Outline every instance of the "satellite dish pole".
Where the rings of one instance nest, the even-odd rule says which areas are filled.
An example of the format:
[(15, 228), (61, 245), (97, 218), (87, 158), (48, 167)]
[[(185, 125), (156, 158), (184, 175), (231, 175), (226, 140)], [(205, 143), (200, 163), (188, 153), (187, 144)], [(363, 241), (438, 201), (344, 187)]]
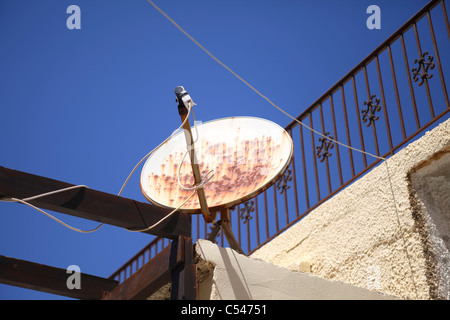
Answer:
[[(191, 128), (188, 117), (188, 107), (191, 108), (194, 106), (193, 100), (182, 86), (179, 86), (174, 89), (178, 104), (178, 111), (182, 121), (188, 150), (190, 155), (190, 159), (192, 167), (195, 183), (197, 185), (201, 183), (202, 179), (196, 155), (194, 143), (192, 136)], [(199, 198), (200, 208), (201, 206), (201, 212), (204, 218), (205, 222), (210, 223), (214, 222), (216, 217), (216, 213), (210, 214), (203, 186), (197, 189), (197, 194)]]
[(220, 229), (222, 230), (225, 236), (230, 247), (236, 251), (241, 254), (245, 254), (235, 237), (231, 228), (230, 219), (230, 208), (222, 208), (220, 215), (221, 219), (216, 222), (216, 226), (213, 229), (207, 240), (214, 242), (214, 240)]
[[(192, 99), (183, 86), (179, 86), (174, 89), (178, 104), (178, 111), (182, 121), (188, 150), (190, 154), (190, 158), (195, 182), (196, 186), (201, 183), (202, 179), (195, 151), (194, 141), (193, 141), (191, 128), (188, 117), (188, 107), (191, 108), (195, 105)], [(221, 220), (217, 221), (213, 232), (212, 232), (214, 239), (220, 228), (222, 229), (227, 240), (231, 248), (244, 255), (244, 252), (235, 238), (230, 225), (229, 214), (230, 210), (224, 207), (221, 211)], [(212, 223), (216, 218), (216, 212), (210, 214), (203, 186), (197, 189), (200, 206), (205, 222)]]

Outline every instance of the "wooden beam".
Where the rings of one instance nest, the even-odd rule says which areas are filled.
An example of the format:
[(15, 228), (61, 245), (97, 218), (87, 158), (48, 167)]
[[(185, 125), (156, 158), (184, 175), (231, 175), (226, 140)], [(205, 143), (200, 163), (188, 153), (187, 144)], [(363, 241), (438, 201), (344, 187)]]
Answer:
[(192, 238), (180, 236), (179, 238), (179, 242), (182, 243), (178, 250), (183, 252), (184, 258), (182, 263), (172, 268), (171, 282), (171, 300), (196, 300), (198, 296), (197, 287), (197, 281), (196, 266), (193, 259), (193, 242)]
[[(143, 229), (156, 223), (166, 216), (170, 210), (153, 205), (87, 188), (80, 188), (67, 191), (40, 198), (29, 202), (38, 207), (116, 226), (128, 229)], [(0, 166), (0, 197), (10, 197), (21, 199), (73, 186), (72, 184), (6, 168)], [(144, 233), (146, 233), (167, 238), (175, 239), (180, 235), (191, 235), (190, 217), (186, 214), (176, 213), (155, 228)]]
[(60, 295), (78, 299), (101, 299), (105, 292), (113, 289), (118, 285), (117, 281), (94, 276), (88, 274), (80, 273), (80, 289), (69, 289), (67, 286), (67, 280), (71, 275), (67, 270), (8, 257), (0, 256), (0, 283)]

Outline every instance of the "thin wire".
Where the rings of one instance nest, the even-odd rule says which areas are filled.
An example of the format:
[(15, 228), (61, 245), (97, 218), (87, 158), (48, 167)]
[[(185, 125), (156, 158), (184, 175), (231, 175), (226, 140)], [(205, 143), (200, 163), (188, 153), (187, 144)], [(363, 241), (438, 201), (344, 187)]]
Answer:
[(347, 145), (329, 137), (319, 132), (305, 124), (296, 118), (292, 116), (269, 99), (260, 92), (240, 76), (216, 57), (189, 34), (171, 18), (163, 11), (151, 0), (146, 0), (165, 17), (177, 28), (184, 34), (193, 42), (207, 54), (218, 63), (232, 74), (256, 93), (268, 102), (274, 107), (290, 118), (306, 128), (311, 131), (325, 138), (342, 146), (353, 150), (362, 153), (366, 154), (375, 158), (385, 160), (385, 158), (375, 155), (370, 153)]
[[(199, 138), (198, 127), (198, 126), (196, 122), (194, 109), (192, 109), (192, 113), (194, 124), (194, 128), (196, 132), (196, 137), (197, 138), (193, 139), (193, 143), (197, 142), (198, 138)], [(196, 105), (195, 103), (194, 105)]]
[[(91, 233), (97, 231), (104, 223), (91, 230), (83, 230), (70, 226), (54, 216), (28, 202), (39, 198), (70, 190), (77, 188), (88, 187), (84, 185), (77, 185), (45, 193), (23, 199), (13, 198), (1, 198), (0, 201), (10, 201), (24, 204), (40, 212), (71, 230), (82, 233)], [(181, 125), (167, 138), (155, 148), (144, 156), (135, 166), (128, 176), (118, 194), (120, 196), (128, 182), (130, 178), (141, 163), (157, 150), (177, 133), (184, 125), (188, 119), (192, 108), (189, 104), (188, 109), (188, 113), (185, 119)], [(172, 215), (188, 202), (199, 188), (203, 187), (212, 177), (208, 179), (204, 179), (197, 185), (192, 188), (194, 190), (190, 196), (178, 207), (153, 225), (140, 230), (136, 230), (124, 229), (131, 232), (140, 232), (147, 231), (154, 228)], [(198, 138), (198, 130), (197, 132), (197, 140)], [(211, 170), (206, 176), (210, 174)]]
[(68, 191), (73, 189), (82, 188), (89, 188), (85, 185), (74, 185), (76, 186), (66, 187), (68, 188), (58, 189), (59, 190), (49, 192), (34, 196), (22, 199), (24, 201), (30, 201), (43, 197), (58, 193)]
[(137, 230), (125, 229), (132, 232), (144, 232), (154, 228), (162, 222), (171, 216), (187, 203), (192, 197), (196, 192), (197, 190), (201, 188), (208, 182), (209, 182), (214, 174), (211, 177), (207, 178), (207, 177), (211, 172), (215, 172), (215, 170), (210, 170), (205, 176), (198, 184), (193, 187), (188, 188), (181, 185), (180, 180), (180, 169), (186, 155), (189, 150), (187, 150), (183, 158), (182, 163), (181, 161), (179, 165), (178, 176), (178, 182), (181, 188), (185, 189), (186, 190), (193, 190), (193, 191), (189, 197), (180, 205), (156, 223), (151, 226), (147, 227), (143, 229)]
[(392, 183), (389, 169), (387, 161), (383, 162), (385, 164), (391, 191), (394, 204), (395, 208), (395, 211), (400, 232), (400, 235), (403, 241), (404, 247), (405, 252), (407, 257), (411, 273), (411, 278), (414, 286), (416, 297), (417, 300), (418, 298), (418, 293), (413, 270), (411, 259), (407, 249), (406, 240), (403, 233), (400, 219), (397, 207), (397, 204)]
[(169, 218), (171, 216), (187, 203), (192, 197), (196, 192), (197, 188), (196, 188), (186, 200), (179, 206), (168, 214), (163, 218), (156, 223), (151, 226), (147, 227), (143, 229), (137, 230), (126, 229), (127, 231), (134, 232), (144, 232), (154, 228), (165, 220)]
[[(193, 187), (189, 188), (182, 186), (180, 182), (180, 172), (181, 166), (187, 154), (190, 149), (188, 148), (183, 157), (183, 159), (179, 165), (178, 172), (178, 182), (181, 187), (186, 190), (193, 190), (190, 196), (179, 206), (168, 214), (163, 218), (156, 223), (151, 226), (147, 227), (143, 229), (137, 230), (126, 229), (127, 231), (134, 232), (144, 232), (154, 228), (162, 222), (171, 216), (187, 203), (192, 197), (198, 189), (202, 188), (205, 184), (211, 180), (212, 176), (208, 179), (207, 177), (211, 172), (215, 172), (214, 170), (210, 170), (205, 176), (205, 178)], [(191, 105), (188, 105), (188, 112), (186, 117), (180, 126), (167, 138), (154, 149), (145, 155), (135, 166), (128, 176), (125, 182), (119, 192), (118, 197), (120, 195), (127, 184), (130, 178), (135, 171), (145, 159), (146, 159), (157, 150), (166, 142), (169, 140), (182, 128), (189, 118), (190, 113), (192, 112), (194, 119), (195, 124), (195, 117), (193, 109)], [(195, 126), (196, 133), (197, 136), (194, 142), (198, 140), (199, 136), (197, 126)]]
[(157, 150), (165, 143), (173, 137), (184, 125), (188, 119), (192, 108), (191, 106), (188, 106), (188, 113), (185, 119), (179, 127), (167, 138), (155, 148), (145, 155), (135, 166), (129, 174), (121, 188), (118, 194), (118, 196), (120, 196), (128, 182), (131, 177), (134, 173), (136, 169), (140, 166), (145, 159), (146, 159)]
[[(370, 153), (347, 145), (329, 137), (315, 130), (302, 122), (285, 111), (260, 92), (235, 72), (221, 61), (217, 58), (197, 41), (163, 11), (151, 0), (147, 0), (150, 4), (172, 23), (176, 27), (200, 48), (213, 59), (251, 89), (257, 94), (268, 102), (274, 107), (293, 120), (309, 130), (325, 138), (342, 146), (358, 152), (363, 153), (378, 159), (385, 160), (387, 159)], [(397, 208), (396, 201), (393, 189), (389, 171), (388, 167), (385, 161), (389, 180), (391, 187), (392, 195), (395, 207), (398, 223), (401, 230), (401, 224), (398, 213)], [(403, 233), (401, 233), (404, 243), (405, 250), (408, 258), (411, 270), (413, 284), (414, 284), (417, 296), (417, 289), (410, 259), (408, 252), (406, 248), (406, 242)]]
[[(182, 164), (183, 164), (187, 154), (193, 148), (188, 148), (184, 154), (180, 163), (179, 164), (177, 172), (178, 183), (181, 188), (185, 190), (196, 190), (203, 187), (206, 183), (210, 181), (215, 174), (215, 170), (213, 169), (208, 172), (199, 184), (198, 184), (193, 187), (187, 187), (183, 186), (180, 180), (181, 170)], [(212, 173), (211, 177), (207, 178), (206, 177)]]
[(28, 202), (39, 198), (44, 197), (58, 193), (78, 188), (89, 188), (84, 185), (77, 185), (53, 191), (26, 198), (22, 199), (14, 198), (4, 198), (0, 201), (11, 201), (21, 203), (26, 205), (42, 213), (66, 227), (74, 231), (82, 233), (91, 233), (96, 231), (105, 223), (102, 223), (95, 228), (91, 230), (82, 230), (71, 226), (65, 223), (52, 215), (37, 207), (33, 205)]
[(37, 210), (54, 220), (66, 227), (74, 231), (82, 233), (91, 233), (96, 231), (104, 224), (102, 223), (100, 224), (95, 228), (91, 230), (84, 230), (78, 229), (67, 224), (50, 214), (39, 208), (38, 208), (31, 204), (23, 200), (15, 198), (11, 198), (11, 200), (24, 204), (33, 208)]

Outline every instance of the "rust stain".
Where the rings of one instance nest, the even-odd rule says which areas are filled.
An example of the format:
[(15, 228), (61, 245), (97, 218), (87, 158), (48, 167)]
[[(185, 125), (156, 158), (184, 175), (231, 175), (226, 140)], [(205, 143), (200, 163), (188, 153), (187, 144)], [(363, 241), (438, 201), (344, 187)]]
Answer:
[[(263, 135), (253, 139), (238, 139), (242, 128), (238, 128), (235, 139), (230, 139), (229, 143), (223, 142), (211, 142), (200, 139), (195, 144), (200, 171), (203, 177), (211, 170), (215, 170), (214, 176), (204, 187), (208, 205), (212, 209), (236, 202), (243, 197), (247, 197), (268, 184), (284, 172), (286, 164), (290, 162), (291, 152), (286, 153), (286, 138), (288, 134), (284, 132), (281, 139)], [(181, 188), (178, 182), (178, 169), (184, 155), (184, 149), (179, 152), (174, 152), (163, 158), (158, 170), (150, 171), (147, 180), (151, 190), (143, 190), (150, 199), (158, 204), (175, 208), (182, 203), (191, 195), (192, 191)], [(190, 159), (188, 155), (181, 166), (179, 179), (181, 184), (186, 187), (194, 187), (194, 181)], [(183, 206), (182, 210), (192, 212), (200, 209), (198, 197), (194, 196)], [(292, 146), (292, 140), (288, 146)]]
[[(280, 150), (280, 145), (273, 145), (271, 137), (262, 137), (261, 139), (245, 140), (239, 143), (235, 141), (234, 148), (228, 146), (224, 143), (220, 144), (208, 145), (206, 149), (209, 158), (208, 162), (203, 161), (198, 164), (203, 177), (212, 169), (216, 170), (213, 178), (206, 184), (204, 188), (208, 204), (211, 208), (220, 206), (239, 197), (250, 193), (262, 186), (285, 159), (279, 159), (275, 164), (272, 158)], [(178, 163), (182, 161), (183, 154), (176, 153), (168, 156), (161, 165), (161, 176), (154, 172), (148, 177), (154, 189), (151, 197), (161, 203), (168, 203), (176, 208), (177, 203), (182, 203), (193, 191), (181, 189), (178, 183)], [(194, 180), (189, 159), (187, 157), (180, 170), (180, 181), (183, 186), (194, 187)], [(183, 208), (188, 209), (195, 209), (200, 208), (198, 198), (194, 196)], [(201, 155), (196, 154), (200, 161)]]

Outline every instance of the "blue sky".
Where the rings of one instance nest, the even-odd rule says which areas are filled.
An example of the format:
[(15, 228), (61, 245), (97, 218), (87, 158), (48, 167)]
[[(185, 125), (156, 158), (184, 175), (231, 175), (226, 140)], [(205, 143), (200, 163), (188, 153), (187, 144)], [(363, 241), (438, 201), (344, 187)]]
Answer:
[[(182, 84), (197, 103), (196, 120), (206, 121), (229, 116), (253, 116), (265, 118), (284, 126), (291, 121), (243, 84), (198, 48), (145, 0), (124, 1), (50, 0), (41, 1), (3, 0), (0, 4), (0, 102), (1, 114), (0, 165), (6, 167), (117, 194), (129, 172), (142, 157), (172, 133), (180, 124), (173, 89)], [(265, 95), (294, 116), (298, 115), (429, 1), (423, 0), (368, 1), (361, 0), (325, 1), (225, 0), (154, 0), (156, 4), (211, 52)], [(62, 268), (76, 264), (86, 273), (106, 278), (152, 239), (150, 235), (133, 233), (108, 225), (91, 234), (76, 233), (26, 206), (13, 203), (0, 203), (0, 254)], [(0, 284), (0, 299), (58, 299), (62, 297)], [(67, 7), (73, 3), (81, 8), (81, 30), (70, 30), (66, 27)], [(369, 30), (366, 26), (367, 6), (377, 4), (381, 10), (381, 30)], [(146, 202), (139, 189), (139, 169), (121, 195)], [(77, 228), (92, 229), (98, 223), (60, 214), (52, 214)]]

